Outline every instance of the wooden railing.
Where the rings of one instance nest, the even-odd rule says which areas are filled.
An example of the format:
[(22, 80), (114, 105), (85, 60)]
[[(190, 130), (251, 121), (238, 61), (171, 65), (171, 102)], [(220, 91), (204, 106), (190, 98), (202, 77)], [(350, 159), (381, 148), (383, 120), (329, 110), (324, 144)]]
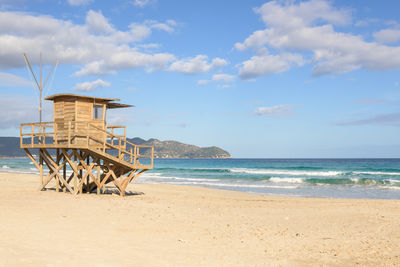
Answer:
[[(140, 165), (149, 168), (153, 168), (154, 146), (136, 145), (126, 140), (126, 126), (110, 125), (104, 125), (98, 124), (92, 121), (70, 121), (61, 123), (48, 122), (36, 123), (27, 123), (21, 124), (20, 133), (20, 148), (82, 148), (95, 149), (99, 151), (115, 157), (120, 161), (124, 161), (134, 165)], [(119, 128), (123, 130), (123, 134), (116, 134), (115, 131)], [(146, 163), (140, 162), (140, 159), (148, 159)]]
[[(37, 144), (46, 145), (46, 137), (47, 139), (47, 145), (51, 145), (52, 144), (57, 143), (57, 138), (55, 133), (57, 132), (57, 125), (52, 122), (44, 122), (40, 123), (27, 123), (21, 124), (20, 131), (20, 148), (24, 147), (28, 145), (33, 145), (37, 140)], [(23, 144), (23, 139), (27, 137), (29, 137), (30, 144)], [(24, 133), (24, 128), (27, 128), (31, 131), (28, 133)]]

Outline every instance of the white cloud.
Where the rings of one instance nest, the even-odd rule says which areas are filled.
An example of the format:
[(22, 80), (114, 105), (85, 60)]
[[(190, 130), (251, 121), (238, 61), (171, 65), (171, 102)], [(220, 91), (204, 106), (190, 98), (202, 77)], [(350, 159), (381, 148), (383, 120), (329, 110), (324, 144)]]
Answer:
[(145, 50), (159, 49), (161, 46), (161, 44), (155, 43), (150, 43), (146, 44), (140, 44), (136, 46), (139, 48), (143, 48)]
[(229, 83), (234, 81), (235, 80), (235, 76), (227, 74), (215, 74), (212, 76), (212, 80), (218, 82)]
[(220, 58), (214, 58), (210, 63), (208, 60), (208, 56), (204, 55), (199, 55), (193, 58), (188, 58), (176, 61), (172, 63), (168, 69), (171, 71), (180, 72), (187, 74), (194, 74), (203, 72), (207, 72), (214, 68), (224, 66), (228, 64), (229, 63), (225, 60)]
[(147, 24), (150, 28), (165, 31), (170, 33), (174, 32), (175, 29), (174, 28), (175, 26), (176, 28), (177, 24), (174, 20), (167, 20), (166, 23), (161, 23), (157, 21), (153, 20), (146, 20), (145, 23), (146, 26)]
[(254, 115), (260, 116), (275, 117), (282, 117), (290, 115), (292, 113), (293, 105), (275, 105), (277, 106), (265, 107), (261, 107), (257, 108), (254, 112)]
[(178, 24), (173, 20), (168, 20), (164, 23), (159, 22), (154, 20), (147, 20), (143, 22), (145, 23), (133, 23), (129, 25), (131, 34), (132, 32), (133, 41), (141, 41), (149, 37), (152, 33), (152, 29), (163, 31), (170, 33), (171, 33), (175, 31), (174, 27)]
[(76, 72), (75, 75), (78, 76), (92, 75), (93, 74), (100, 75), (111, 74), (116, 72), (108, 69), (106, 64), (104, 60), (99, 60), (101, 61), (96, 61), (86, 64), (81, 70)]
[(75, 24), (70, 21), (61, 20), (48, 16), (34, 16), (27, 13), (17, 12), (0, 12), (0, 68), (7, 69), (21, 67), (26, 67), (22, 55), (25, 51), (28, 55), (32, 64), (39, 64), (39, 51), (47, 51), (43, 55), (43, 63), (52, 65), (57, 57), (62, 64), (76, 64), (85, 66), (76, 72), (77, 75), (102, 74), (113, 73), (118, 70), (144, 67), (149, 70), (158, 69), (164, 69), (175, 60), (174, 54), (166, 53), (151, 53), (141, 51), (135, 42), (142, 41), (150, 35), (152, 29), (170, 32), (174, 29), (174, 21), (168, 20), (164, 23), (153, 21), (145, 21), (142, 25), (145, 30), (138, 30), (138, 24), (133, 24), (128, 31), (120, 31), (114, 28), (100, 12), (88, 11), (86, 19), (86, 23), (82, 25)]
[(235, 76), (227, 74), (221, 73), (217, 73), (219, 74), (214, 74), (210, 80), (198, 80), (197, 83), (199, 85), (207, 85), (207, 84), (212, 82), (217, 83), (217, 88), (226, 88), (230, 87), (230, 83), (233, 83), (235, 80)]
[(68, 0), (68, 3), (73, 6), (77, 6), (86, 5), (90, 4), (92, 1), (93, 0)]
[(374, 38), (380, 43), (392, 44), (397, 42), (400, 41), (400, 30), (396, 29), (385, 29), (374, 33)]
[(381, 22), (381, 20), (380, 19), (372, 18), (367, 18), (365, 19), (359, 20), (354, 23), (354, 26), (359, 27), (366, 27), (372, 24), (376, 24)]
[(134, 6), (143, 7), (144, 7), (152, 3), (152, 1), (150, 0), (134, 0), (133, 3)]
[(77, 83), (74, 87), (73, 89), (79, 91), (92, 91), (100, 87), (109, 87), (111, 84), (108, 82), (107, 82), (100, 79), (90, 82)]
[(151, 34), (152, 33), (151, 28), (145, 25), (133, 23), (133, 24), (130, 25), (130, 30), (133, 36), (135, 41), (141, 41), (149, 37)]
[(205, 85), (209, 83), (211, 81), (207, 80), (198, 80), (197, 83), (199, 85)]
[(295, 54), (271, 55), (267, 54), (265, 55), (257, 56), (253, 56), (251, 59), (244, 62), (242, 64), (239, 71), (239, 77), (243, 79), (251, 79), (257, 77), (274, 73), (278, 73), (286, 71), (290, 69), (292, 64), (296, 64), (300, 66), (304, 63), (301, 55)]
[(27, 86), (32, 85), (32, 82), (22, 77), (7, 73), (0, 72), (0, 86)]
[(400, 68), (400, 47), (387, 46), (374, 42), (365, 42), (361, 36), (335, 31), (334, 26), (347, 24), (351, 22), (350, 12), (346, 10), (341, 10), (331, 6), (331, 2), (324, 0), (312, 0), (307, 2), (283, 1), (271, 1), (254, 10), (261, 16), (266, 28), (254, 32), (244, 42), (234, 44), (237, 51), (252, 48), (256, 50), (270, 48), (279, 51), (277, 55), (264, 56), (265, 60), (273, 61), (269, 64), (276, 64), (276, 68), (272, 66), (268, 67), (266, 63), (258, 69), (254, 62), (262, 63), (261, 58), (257, 56), (243, 63), (238, 74), (243, 78), (254, 77), (282, 71), (290, 70), (290, 61), (281, 58), (283, 53), (299, 53), (303, 52), (307, 54), (311, 52), (313, 56), (310, 61), (313, 65), (313, 75), (334, 74), (343, 73), (362, 68), (370, 70), (383, 70)]
[(113, 27), (109, 24), (108, 20), (104, 17), (101, 11), (97, 12), (90, 10), (87, 15), (86, 18), (86, 25), (88, 26), (89, 30), (95, 33), (96, 34), (106, 34), (115, 31)]

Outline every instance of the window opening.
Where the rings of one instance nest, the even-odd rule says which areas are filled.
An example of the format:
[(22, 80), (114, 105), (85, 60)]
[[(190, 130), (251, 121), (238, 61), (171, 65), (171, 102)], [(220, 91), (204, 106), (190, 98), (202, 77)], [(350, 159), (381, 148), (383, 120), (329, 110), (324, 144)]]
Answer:
[(103, 106), (101, 105), (93, 105), (93, 119), (102, 119), (103, 110)]

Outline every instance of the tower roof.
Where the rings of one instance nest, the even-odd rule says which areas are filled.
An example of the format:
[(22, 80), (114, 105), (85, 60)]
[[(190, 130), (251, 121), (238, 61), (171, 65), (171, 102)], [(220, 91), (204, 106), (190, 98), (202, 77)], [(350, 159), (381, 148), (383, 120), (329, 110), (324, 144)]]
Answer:
[(75, 101), (79, 99), (85, 99), (91, 101), (94, 103), (102, 104), (106, 104), (107, 108), (111, 109), (116, 108), (134, 107), (132, 106), (134, 105), (129, 105), (120, 103), (116, 103), (113, 101), (120, 101), (120, 99), (104, 98), (100, 97), (96, 97), (80, 95), (67, 93), (62, 93), (64, 94), (54, 94), (43, 99), (48, 100), (53, 100), (51, 101), (61, 100), (70, 100)]

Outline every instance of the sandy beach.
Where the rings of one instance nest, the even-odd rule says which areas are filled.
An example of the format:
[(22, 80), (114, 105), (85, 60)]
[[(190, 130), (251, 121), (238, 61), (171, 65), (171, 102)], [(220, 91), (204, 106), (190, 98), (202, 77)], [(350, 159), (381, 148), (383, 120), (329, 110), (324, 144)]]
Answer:
[(0, 266), (66, 266), (77, 265), (100, 266), (332, 266), (400, 266), (400, 200), (317, 199), (313, 198), (291, 198), (259, 195), (194, 187), (156, 184), (131, 184), (128, 188), (129, 196), (121, 197), (111, 193), (116, 189), (110, 186), (106, 195), (87, 194), (77, 195), (57, 193), (53, 190), (38, 191), (39, 179), (37, 175), (0, 173)]

